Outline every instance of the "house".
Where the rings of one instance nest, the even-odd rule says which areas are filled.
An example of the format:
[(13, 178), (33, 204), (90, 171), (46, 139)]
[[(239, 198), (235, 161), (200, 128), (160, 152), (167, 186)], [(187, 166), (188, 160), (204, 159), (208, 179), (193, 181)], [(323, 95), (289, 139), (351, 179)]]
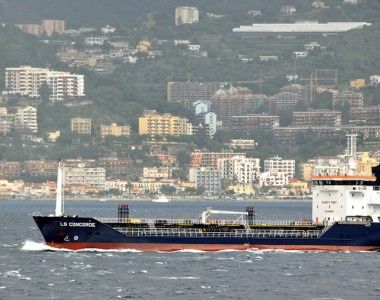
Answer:
[(370, 78), (370, 85), (372, 86), (376, 86), (380, 84), (380, 75), (372, 75)]
[(306, 51), (294, 51), (293, 54), (296, 58), (306, 58), (308, 54), (308, 52)]
[(297, 10), (296, 10), (295, 6), (291, 5), (286, 5), (281, 8), (281, 14), (289, 16), (295, 14)]
[(174, 40), (174, 44), (175, 46), (182, 45), (188, 45), (190, 44), (190, 40)]
[(278, 56), (272, 56), (268, 55), (270, 56), (259, 56), (260, 61), (266, 61), (264, 62), (274, 61), (278, 61), (279, 57), (278, 59)]
[(315, 0), (312, 4), (312, 7), (315, 8), (326, 8), (325, 2), (324, 1), (317, 0), (316, 2)]
[(248, 15), (254, 17), (263, 15), (261, 14), (263, 13), (259, 10), (249, 10), (247, 13)]
[(188, 50), (191, 51), (200, 51), (200, 47), (202, 47), (198, 44), (189, 44), (188, 46)]
[(366, 83), (365, 79), (355, 79), (350, 81), (350, 87), (356, 89), (360, 89), (365, 87)]
[(101, 32), (104, 34), (110, 34), (115, 32), (116, 30), (116, 28), (109, 25), (107, 25), (101, 28)]

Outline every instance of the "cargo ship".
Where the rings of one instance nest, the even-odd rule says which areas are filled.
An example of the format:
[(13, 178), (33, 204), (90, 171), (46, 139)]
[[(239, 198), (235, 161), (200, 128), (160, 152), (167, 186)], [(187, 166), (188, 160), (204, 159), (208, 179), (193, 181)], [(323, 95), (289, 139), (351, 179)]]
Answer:
[[(58, 167), (56, 207), (54, 214), (45, 216), (35, 213), (33, 217), (48, 246), (59, 249), (81, 250), (86, 249), (133, 249), (145, 251), (176, 251), (186, 249), (210, 251), (226, 250), (269, 249), (339, 251), (371, 251), (380, 249), (380, 166), (372, 168), (373, 176), (357, 176), (353, 175), (341, 176), (317, 176), (313, 178), (312, 205), (312, 220), (268, 221), (257, 219), (255, 209), (247, 206), (242, 212), (208, 209), (202, 212), (198, 218), (175, 219), (157, 218), (131, 218), (127, 204), (119, 204), (116, 218), (98, 218), (64, 214), (63, 185), (64, 166), (60, 163)], [(221, 220), (220, 216), (229, 216)]]

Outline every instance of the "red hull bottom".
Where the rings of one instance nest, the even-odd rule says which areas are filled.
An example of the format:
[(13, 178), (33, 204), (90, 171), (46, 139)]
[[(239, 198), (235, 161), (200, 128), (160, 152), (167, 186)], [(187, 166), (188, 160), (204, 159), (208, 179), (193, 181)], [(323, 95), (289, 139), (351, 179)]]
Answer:
[(167, 244), (145, 243), (47, 243), (47, 245), (53, 248), (75, 250), (91, 249), (112, 250), (121, 250), (130, 249), (144, 251), (164, 251), (168, 252), (184, 250), (216, 251), (227, 250), (242, 250), (257, 249), (280, 250), (293, 250), (316, 251), (373, 251), (380, 250), (380, 246), (344, 246), (322, 245), (246, 245), (210, 244)]

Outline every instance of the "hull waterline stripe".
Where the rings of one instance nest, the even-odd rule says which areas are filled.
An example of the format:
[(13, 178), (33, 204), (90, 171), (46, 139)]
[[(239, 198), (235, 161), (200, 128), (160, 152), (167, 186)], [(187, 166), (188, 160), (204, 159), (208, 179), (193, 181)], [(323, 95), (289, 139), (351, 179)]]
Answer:
[(145, 251), (165, 251), (192, 250), (213, 251), (228, 250), (226, 249), (237, 250), (261, 249), (284, 250), (294, 250), (317, 251), (371, 251), (380, 250), (380, 246), (346, 246), (324, 245), (260, 245), (254, 244), (250, 245), (244, 244), (229, 245), (225, 244), (175, 244), (153, 243), (55, 243), (51, 242), (46, 244), (53, 248), (75, 250), (91, 249), (114, 250), (131, 249)]

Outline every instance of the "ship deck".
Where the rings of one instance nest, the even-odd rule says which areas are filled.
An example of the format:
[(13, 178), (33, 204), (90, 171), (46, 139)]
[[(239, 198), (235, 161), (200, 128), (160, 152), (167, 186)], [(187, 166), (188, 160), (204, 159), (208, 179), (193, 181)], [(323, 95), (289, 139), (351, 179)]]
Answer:
[(294, 238), (319, 238), (327, 228), (326, 226), (314, 224), (310, 221), (289, 221), (267, 220), (254, 220), (249, 222), (245, 220), (208, 220), (206, 224), (199, 219), (139, 219), (97, 218), (97, 220), (128, 236), (165, 236), (188, 237), (237, 237), (264, 238), (271, 237)]

